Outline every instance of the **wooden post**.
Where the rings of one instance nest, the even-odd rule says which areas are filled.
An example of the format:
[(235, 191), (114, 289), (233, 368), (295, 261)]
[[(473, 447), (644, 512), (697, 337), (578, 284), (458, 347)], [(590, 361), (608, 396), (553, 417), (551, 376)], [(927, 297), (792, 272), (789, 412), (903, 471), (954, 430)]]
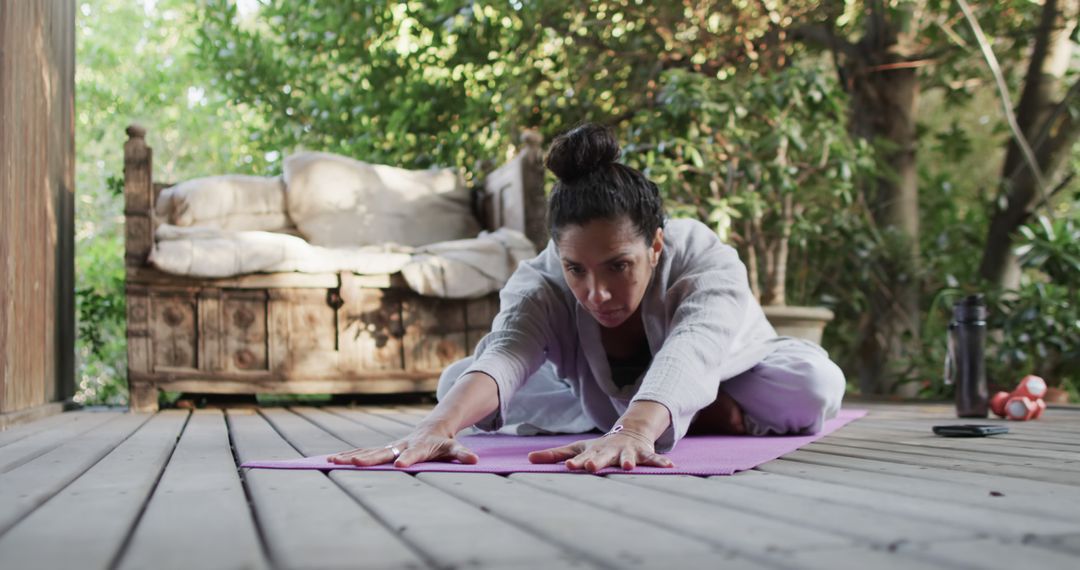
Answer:
[(495, 230), (504, 227), (523, 232), (539, 252), (545, 248), (549, 239), (546, 216), (547, 207), (544, 189), (544, 172), (542, 147), (543, 137), (535, 131), (526, 131), (522, 134), (520, 151), (511, 160), (485, 176), (480, 196), (477, 200), (482, 209), (482, 224), (486, 229)]
[(545, 171), (542, 146), (544, 137), (536, 130), (525, 130), (521, 136), (522, 150), (522, 186), (525, 220), (525, 227), (524, 232), (539, 252), (545, 248), (549, 239), (549, 234), (547, 224), (547, 201), (544, 189)]
[[(125, 256), (126, 274), (131, 275), (131, 269), (143, 266), (152, 247), (153, 241), (153, 228), (152, 217), (153, 203), (151, 150), (145, 143), (145, 129), (136, 125), (127, 127), (128, 141), (124, 144)], [(153, 369), (150, 332), (151, 296), (147, 287), (127, 284), (125, 288), (127, 300), (128, 379), (130, 409), (141, 412), (157, 410), (157, 389), (153, 384), (135, 379), (137, 375), (149, 375)]]
[(145, 144), (145, 128), (133, 124), (126, 129), (129, 138), (124, 147), (125, 249), (125, 266), (130, 267), (138, 267), (144, 265), (153, 245), (153, 229), (152, 216), (153, 210), (152, 149)]

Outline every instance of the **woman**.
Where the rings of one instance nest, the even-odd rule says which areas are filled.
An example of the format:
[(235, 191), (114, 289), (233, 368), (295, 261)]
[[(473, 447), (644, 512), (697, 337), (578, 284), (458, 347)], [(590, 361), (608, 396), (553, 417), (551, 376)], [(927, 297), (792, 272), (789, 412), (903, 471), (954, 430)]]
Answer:
[(658, 188), (640, 172), (616, 161), (621, 151), (610, 129), (586, 124), (554, 139), (545, 165), (559, 177), (548, 203), (552, 240), (537, 257), (520, 265), (501, 292), (501, 308), (488, 335), (478, 343), (474, 355), (449, 366), (440, 377), (437, 406), (410, 435), (382, 448), (357, 449), (330, 457), (332, 462), (366, 466), (392, 462), (399, 468), (434, 459), (474, 464), (480, 459), (454, 438), (466, 426), (520, 433), (582, 433), (598, 428), (608, 433), (569, 445), (528, 454), (532, 463), (566, 462), (567, 468), (594, 472), (609, 466), (674, 466), (665, 455), (686, 433), (768, 434), (813, 433), (838, 412), (845, 387), (843, 374), (820, 347), (802, 340), (777, 336), (750, 291), (747, 273), (735, 250), (723, 244), (707, 226), (694, 220), (665, 220)]

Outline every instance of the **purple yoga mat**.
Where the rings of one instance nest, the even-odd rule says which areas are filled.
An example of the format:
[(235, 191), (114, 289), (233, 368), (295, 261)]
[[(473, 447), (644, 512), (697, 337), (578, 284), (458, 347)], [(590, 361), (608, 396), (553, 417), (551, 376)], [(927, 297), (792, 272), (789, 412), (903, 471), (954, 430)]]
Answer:
[[(675, 464), (675, 468), (635, 467), (633, 474), (696, 475), (729, 475), (738, 471), (747, 470), (786, 454), (823, 437), (865, 414), (866, 410), (841, 410), (837, 417), (826, 422), (824, 429), (815, 435), (795, 436), (693, 436), (684, 438), (668, 456)], [(453, 462), (428, 462), (401, 469), (388, 465), (365, 467), (333, 464), (327, 461), (328, 454), (291, 460), (267, 461), (251, 461), (241, 464), (245, 468), (293, 469), (332, 469), (419, 472), (470, 472), (504, 474), (520, 472), (586, 472), (569, 470), (562, 462), (554, 464), (530, 464), (527, 458), (528, 452), (560, 446), (582, 439), (598, 436), (594, 434), (543, 436), (478, 435), (461, 437), (461, 442), (480, 457), (478, 464), (470, 465)], [(606, 468), (600, 474), (625, 472), (620, 468)]]

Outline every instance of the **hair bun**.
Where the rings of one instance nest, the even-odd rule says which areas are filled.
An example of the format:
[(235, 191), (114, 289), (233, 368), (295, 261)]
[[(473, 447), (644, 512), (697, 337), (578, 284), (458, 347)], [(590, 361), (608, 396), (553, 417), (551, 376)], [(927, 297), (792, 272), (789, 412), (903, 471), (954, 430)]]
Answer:
[(589, 174), (602, 167), (612, 164), (619, 158), (621, 150), (615, 135), (610, 128), (601, 125), (586, 123), (556, 137), (553, 141), (546, 157), (545, 164), (562, 182), (569, 182)]

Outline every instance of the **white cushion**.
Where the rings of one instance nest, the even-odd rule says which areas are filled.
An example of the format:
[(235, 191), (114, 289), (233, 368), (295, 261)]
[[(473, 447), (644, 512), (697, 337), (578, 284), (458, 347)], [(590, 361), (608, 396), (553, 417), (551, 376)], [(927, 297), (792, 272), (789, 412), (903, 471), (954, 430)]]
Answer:
[(274, 232), (221, 230), (208, 228), (161, 225), (155, 230), (156, 243), (148, 261), (162, 271), (195, 277), (221, 278), (258, 272), (282, 272), (327, 273), (343, 271), (372, 275), (401, 272), (410, 288), (422, 295), (446, 298), (472, 298), (496, 291), (504, 286), (520, 262), (535, 256), (535, 249), (523, 234), (504, 227), (493, 233), (483, 232), (476, 238), (412, 247), (392, 245), (334, 248), (312, 246), (301, 238)]
[(475, 237), (481, 228), (470, 211), (468, 191), (455, 169), (408, 170), (389, 166), (370, 164), (330, 153), (305, 152), (288, 156), (284, 162), (286, 209), (291, 219), (312, 245), (327, 247), (351, 247), (389, 243), (414, 246)]
[(155, 209), (157, 214), (165, 223), (182, 227), (203, 227), (241, 231), (273, 231), (287, 229), (292, 225), (285, 211), (283, 180), (279, 177), (266, 177), (235, 175), (224, 175), (192, 179), (163, 190), (157, 200)]

